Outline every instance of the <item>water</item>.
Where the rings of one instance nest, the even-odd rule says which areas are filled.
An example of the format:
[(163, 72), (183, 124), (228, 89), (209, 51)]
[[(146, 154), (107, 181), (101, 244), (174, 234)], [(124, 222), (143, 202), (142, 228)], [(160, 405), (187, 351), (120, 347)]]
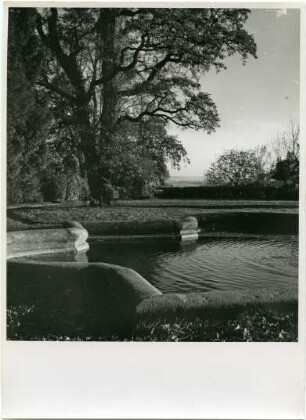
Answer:
[[(36, 259), (43, 261), (88, 261), (113, 263), (133, 268), (163, 292), (190, 292), (220, 290), (249, 289), (265, 287), (288, 287), (297, 285), (298, 271), (298, 244), (297, 237), (289, 236), (261, 236), (250, 238), (205, 238), (196, 243), (180, 244), (177, 240), (101, 241), (95, 240), (90, 242), (90, 249), (87, 253), (75, 254), (58, 254), (37, 256)], [(56, 340), (62, 337), (76, 338), (109, 336), (119, 331), (124, 334), (128, 331), (132, 308), (121, 299), (119, 307), (117, 297), (111, 293), (112, 285), (111, 281), (104, 281), (98, 276), (78, 275), (78, 271), (71, 272), (58, 266), (48, 269), (41, 267), (34, 270), (28, 270), (22, 265), (8, 265), (7, 299), (8, 315), (8, 339), (29, 340)]]
[(222, 239), (208, 238), (195, 243), (185, 245), (173, 241), (151, 242), (130, 242), (112, 243), (100, 242), (92, 243), (89, 253), (89, 261), (101, 261), (126, 266), (134, 269), (155, 286), (163, 292), (180, 292), (243, 289), (248, 289), (264, 287), (277, 287), (297, 285), (298, 273), (298, 242), (296, 238), (287, 237), (283, 238), (272, 237), (268, 239), (264, 238), (248, 239), (226, 238)]
[[(152, 284), (164, 293), (175, 292), (190, 292), (220, 290), (249, 289), (267, 287), (281, 287), (296, 286), (298, 281), (298, 241), (296, 236), (280, 236), (264, 237), (254, 238), (205, 238), (195, 243), (183, 244), (172, 240), (144, 241), (96, 241), (90, 242), (90, 249), (87, 254), (88, 260), (92, 262), (103, 262), (130, 267), (138, 272)], [(39, 259), (51, 259), (50, 255)], [(62, 256), (61, 260), (66, 259), (68, 256)], [(60, 260), (59, 256), (55, 259)]]

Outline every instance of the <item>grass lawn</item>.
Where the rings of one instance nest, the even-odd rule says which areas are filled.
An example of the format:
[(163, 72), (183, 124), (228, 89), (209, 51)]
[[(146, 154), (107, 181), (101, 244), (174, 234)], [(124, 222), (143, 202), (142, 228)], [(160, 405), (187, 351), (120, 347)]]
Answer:
[(136, 200), (118, 201), (111, 206), (99, 207), (91, 207), (74, 204), (65, 204), (53, 205), (47, 204), (40, 206), (18, 206), (7, 209), (7, 228), (9, 231), (31, 229), (49, 227), (59, 227), (67, 221), (90, 222), (135, 221), (179, 220), (186, 215), (195, 215), (204, 214), (212, 211), (225, 212), (232, 212), (236, 210), (251, 212), (265, 212), (298, 213), (298, 202), (254, 201), (181, 200), (172, 200), (151, 199), (147, 200)]

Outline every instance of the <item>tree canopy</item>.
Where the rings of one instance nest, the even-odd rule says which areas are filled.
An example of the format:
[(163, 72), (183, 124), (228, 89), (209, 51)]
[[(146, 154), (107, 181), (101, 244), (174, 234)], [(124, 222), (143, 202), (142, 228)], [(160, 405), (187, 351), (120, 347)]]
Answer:
[(51, 115), (47, 106), (48, 100), (46, 92), (35, 89), (35, 84), (40, 75), (41, 67), (44, 56), (43, 51), (35, 34), (36, 20), (36, 12), (32, 9), (20, 9), (10, 8), (9, 18), (7, 78), (7, 184), (7, 196), (9, 202), (36, 201), (42, 199), (40, 189), (39, 172), (44, 165), (46, 156), (46, 142), (51, 122)]
[(205, 175), (207, 182), (212, 185), (244, 186), (249, 185), (258, 185), (275, 184), (276, 180), (282, 185), (291, 186), (299, 184), (299, 125), (292, 120), (289, 124), (289, 128), (278, 134), (274, 140), (268, 145), (261, 146), (247, 150), (229, 150), (224, 152), (210, 167)]
[(234, 187), (252, 185), (259, 185), (265, 182), (267, 174), (264, 157), (265, 153), (265, 148), (258, 148), (260, 149), (242, 150), (229, 150), (225, 152), (211, 165), (206, 174), (207, 182), (211, 185), (226, 185)]
[[(119, 182), (118, 153), (127, 158), (132, 142), (138, 155), (138, 162), (154, 162), (163, 174), (166, 162), (170, 160), (176, 165), (187, 155), (177, 139), (166, 134), (169, 124), (212, 133), (220, 124), (217, 107), (209, 93), (201, 90), (200, 77), (213, 68), (217, 71), (226, 70), (224, 59), (236, 53), (240, 55), (244, 64), (250, 56), (256, 57), (256, 45), (253, 37), (243, 28), (250, 12), (246, 9), (198, 8), (193, 9), (179, 8), (45, 8), (40, 9), (25, 9), (35, 16), (36, 32), (33, 39), (44, 52), (40, 73), (31, 86), (35, 91), (49, 94), (49, 105), (53, 115), (53, 140), (56, 144), (60, 139), (69, 138), (70, 149), (76, 159), (76, 169), (89, 185), (90, 195), (97, 200), (103, 199), (104, 185)], [(144, 145), (139, 134), (132, 139), (130, 133), (139, 132), (145, 127), (157, 127), (162, 136), (154, 136)], [(9, 43), (16, 43), (11, 37)]]
[(286, 185), (295, 185), (299, 184), (299, 135), (300, 131), (299, 127), (295, 122), (291, 121), (289, 127), (289, 129), (278, 135), (272, 144), (276, 157), (276, 162), (271, 172), (272, 178), (278, 181), (282, 182)]
[(282, 160), (278, 160), (275, 165), (275, 167), (272, 172), (272, 178), (278, 181), (282, 182), (286, 185), (295, 185), (299, 184), (299, 159), (292, 153), (288, 152), (286, 158)]

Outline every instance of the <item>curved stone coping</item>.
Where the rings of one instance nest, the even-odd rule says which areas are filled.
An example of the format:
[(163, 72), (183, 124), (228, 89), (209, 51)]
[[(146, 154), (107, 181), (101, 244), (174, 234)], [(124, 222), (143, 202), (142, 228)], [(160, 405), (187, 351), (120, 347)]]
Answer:
[(67, 281), (84, 281), (88, 284), (99, 285), (99, 290), (103, 290), (103, 299), (112, 298), (119, 304), (133, 306), (146, 299), (163, 294), (139, 274), (130, 268), (110, 264), (102, 263), (52, 262), (41, 262), (33, 260), (12, 259), (7, 262), (8, 266), (8, 276), (22, 277), (23, 279), (34, 279), (39, 281), (45, 279), (52, 280), (56, 280), (57, 284), (63, 284), (64, 288)]
[(66, 228), (58, 229), (51, 229), (31, 230), (7, 232), (7, 258), (15, 258), (41, 254), (67, 252), (75, 251), (79, 252), (88, 250), (89, 246), (87, 242), (88, 234), (87, 230), (83, 228), (83, 226), (76, 222), (69, 222)]
[[(44, 333), (49, 333), (50, 327), (54, 334), (74, 334), (84, 322), (86, 327), (100, 333), (112, 333), (130, 328), (139, 320), (149, 320), (172, 319), (177, 317), (190, 318), (197, 316), (208, 318), (217, 318), (247, 310), (253, 307), (278, 308), (297, 310), (298, 293), (296, 289), (267, 289), (235, 291), (220, 291), (205, 293), (181, 293), (163, 294), (134, 270), (124, 267), (102, 263), (39, 262), (32, 260), (13, 259), (7, 261), (7, 303), (8, 307), (23, 305), (35, 306), (39, 318), (43, 319), (43, 324), (35, 327)], [(34, 326), (29, 324), (23, 326), (30, 331)]]
[(283, 307), (293, 306), (296, 307), (298, 302), (298, 288), (277, 289), (273, 288), (265, 289), (242, 290), (228, 291), (219, 291), (196, 293), (184, 293), (186, 294), (176, 293), (167, 294), (150, 298), (143, 301), (138, 305), (136, 311), (139, 318), (172, 318), (176, 316), (203, 315), (222, 316), (222, 313), (228, 313), (228, 311), (237, 311), (252, 307), (261, 306), (268, 307), (272, 306)]

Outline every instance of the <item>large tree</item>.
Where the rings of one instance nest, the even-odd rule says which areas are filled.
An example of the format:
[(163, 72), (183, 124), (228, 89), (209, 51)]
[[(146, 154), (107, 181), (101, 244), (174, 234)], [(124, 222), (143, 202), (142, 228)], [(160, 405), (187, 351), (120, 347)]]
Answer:
[(250, 12), (245, 9), (181, 9), (115, 8), (93, 9), (60, 9), (52, 8), (37, 10), (37, 31), (49, 54), (45, 64), (44, 73), (38, 84), (49, 92), (55, 100), (56, 108), (59, 100), (62, 104), (62, 118), (73, 127), (81, 176), (88, 180), (91, 195), (98, 200), (104, 193), (104, 186), (112, 181), (111, 170), (115, 157), (116, 144), (124, 123), (149, 123), (156, 119), (166, 128), (170, 122), (181, 127), (210, 132), (215, 130), (219, 123), (217, 108), (209, 94), (201, 91), (200, 76), (207, 72), (213, 67), (218, 71), (225, 68), (224, 58), (238, 52), (244, 63), (249, 56), (256, 56), (256, 47), (253, 37), (243, 28)]

